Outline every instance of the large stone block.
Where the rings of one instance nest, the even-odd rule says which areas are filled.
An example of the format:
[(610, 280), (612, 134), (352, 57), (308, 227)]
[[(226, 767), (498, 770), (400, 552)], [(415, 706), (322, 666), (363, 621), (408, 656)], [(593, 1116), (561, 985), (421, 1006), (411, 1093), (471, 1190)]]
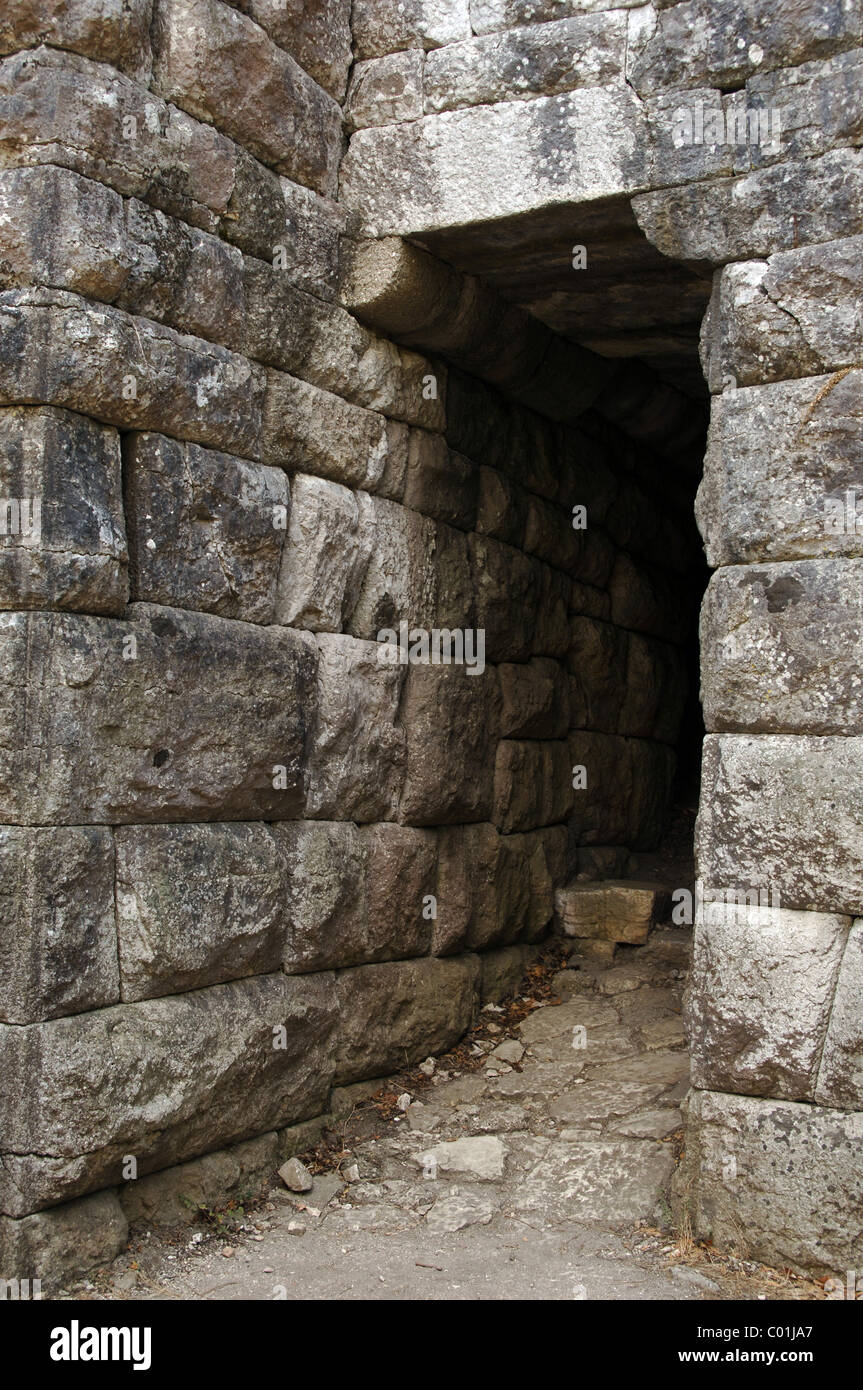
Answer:
[(812, 1273), (827, 1273), (844, 1281), (844, 1271), (860, 1268), (863, 1251), (858, 1214), (863, 1206), (863, 1177), (859, 1161), (863, 1114), (790, 1102), (695, 1091), (689, 1101), (685, 1166), (677, 1182), (678, 1196), (688, 1209), (694, 1234), (722, 1246), (744, 1247), (751, 1258)]
[(815, 1100), (820, 1104), (859, 1110), (863, 1108), (863, 1027), (861, 1023), (860, 1001), (863, 996), (863, 919), (858, 918), (852, 924), (840, 965), (815, 1092)]
[(384, 471), (388, 446), (386, 423), (382, 416), (347, 402), (337, 396), (281, 372), (269, 371), (262, 431), (261, 456), (265, 462), (293, 471), (316, 474), (351, 487), (374, 491)]
[(382, 6), (375, 0), (355, 0), (352, 12), (352, 29), (358, 57), (369, 58), (413, 47), (432, 49), (471, 37), (471, 23), (468, 0), (408, 0), (400, 6)]
[(259, 25), (218, 0), (161, 0), (153, 31), (155, 88), (159, 94), (203, 121), (210, 122), (275, 170), (324, 194), (334, 193), (341, 147), (341, 120), (338, 106), (304, 71), (290, 55), (276, 46)]
[(498, 668), (502, 700), (501, 736), (505, 738), (542, 739), (560, 738), (566, 735), (569, 725), (569, 695), (567, 679), (559, 663), (548, 658), (533, 658), (530, 662), (522, 664), (503, 663)]
[(96, 306), (66, 291), (33, 289), (0, 293), (0, 404), (39, 401), (80, 412), (125, 429), (151, 429), (254, 458), (258, 453), (264, 383), (264, 369), (227, 350), (107, 306)]
[(550, 96), (586, 85), (610, 83), (622, 77), (626, 42), (626, 16), (619, 11), (597, 15), (577, 16), (542, 25), (467, 40), (432, 51), (426, 58), (423, 83), (425, 111), (433, 112), (510, 100), (521, 100), (530, 95)]
[(339, 972), (335, 979), (339, 1019), (335, 1084), (342, 1085), (365, 1078), (389, 1074), (430, 1054), (443, 1052), (453, 1045), (471, 1025), (478, 1002), (481, 967), (478, 957), (469, 955), (447, 960), (432, 958), (367, 966)]
[(614, 733), (618, 731), (624, 701), (630, 695), (627, 680), (628, 634), (619, 627), (587, 617), (577, 616), (571, 622), (572, 639), (567, 658), (567, 667), (569, 675), (570, 717), (572, 727)]
[(551, 655), (555, 653), (536, 649), (542, 601), (543, 568), (536, 560), (509, 546), (486, 536), (472, 534), (469, 538), (471, 564), (475, 585), (476, 622), (485, 632), (487, 660), (500, 663), (524, 661), (534, 654)]
[(475, 526), (477, 509), (478, 469), (469, 459), (449, 449), (442, 435), (412, 429), (409, 442), (408, 461), (403, 500), (405, 505), (443, 522), (470, 531)]
[(863, 819), (859, 791), (863, 762), (863, 737), (728, 734), (707, 736), (704, 746), (701, 807), (696, 836), (698, 873), (705, 882), (724, 888), (736, 887), (740, 892), (762, 887), (778, 894), (783, 908), (856, 914), (863, 912)]
[(499, 735), (500, 695), (496, 669), (486, 666), (482, 674), (472, 674), (466, 667), (416, 665), (410, 666), (399, 711), (406, 738), (407, 766), (398, 819), (407, 824), (428, 825), (490, 820), (494, 793), (494, 752)]
[(115, 1191), (103, 1191), (87, 1197), (18, 1219), (0, 1217), (0, 1278), (40, 1279), (42, 1296), (59, 1288), (75, 1277), (111, 1263), (123, 1250), (128, 1240), (128, 1223)]
[(573, 882), (559, 888), (555, 894), (555, 913), (561, 932), (569, 937), (639, 945), (646, 944), (651, 927), (661, 920), (668, 903), (668, 893), (661, 885), (634, 880), (607, 880), (600, 882)]
[(133, 604), (123, 620), (89, 618), (80, 615), (11, 613), (0, 616), (5, 682), (2, 686), (4, 741), (0, 782), (0, 823), (67, 824), (293, 818), (303, 812), (308, 732), (314, 723), (316, 650), (310, 639), (284, 629), (269, 629), (175, 609)]
[(703, 920), (696, 925), (688, 1010), (693, 1084), (700, 1089), (812, 1101), (833, 1000), (835, 984), (851, 921), (846, 917), (794, 912), (772, 907), (710, 902), (703, 905)]
[(424, 55), (421, 49), (412, 49), (404, 52), (358, 62), (353, 69), (346, 107), (347, 120), (350, 130), (421, 118), (423, 112), (423, 75)]
[(292, 55), (307, 73), (338, 101), (344, 94), (351, 57), (351, 0), (318, 0), (310, 5), (301, 0), (251, 0), (230, 0), (266, 30), (275, 43)]
[(0, 409), (0, 492), (3, 498), (0, 545), (0, 603), (7, 608), (58, 608), (110, 614), (120, 612), (128, 600), (128, 558), (122, 502), (120, 441), (116, 431), (76, 414), (51, 408), (22, 407)]
[(667, 818), (676, 763), (673, 749), (652, 740), (626, 738), (595, 732), (571, 733), (568, 744), (572, 772), (582, 768), (587, 781), (573, 790), (572, 831), (578, 844), (603, 846), (626, 845), (637, 850), (652, 848), (658, 842)]
[(360, 593), (348, 624), (351, 634), (374, 641), (382, 630), (398, 631), (400, 622), (429, 629), (435, 626), (438, 613), (439, 590), (437, 560), (437, 525), (413, 510), (392, 501), (375, 497), (360, 516), (358, 543), (370, 556)]
[(275, 827), (275, 835), (286, 859), (285, 886), (288, 926), (283, 968), (290, 973), (327, 969), (428, 954), (433, 926), (428, 898), (436, 892), (436, 840), (433, 832), (389, 824), (358, 826), (350, 822), (299, 822)]
[(282, 624), (318, 631), (340, 632), (355, 609), (375, 541), (374, 504), (366, 492), (354, 492), (336, 482), (296, 473), (292, 479), (290, 516), (279, 577), (274, 620)]
[(285, 472), (155, 434), (131, 434), (126, 445), (125, 494), (129, 527), (134, 598), (146, 602), (200, 610), (253, 623), (269, 624), (276, 618), (276, 590), (290, 500)]
[(625, 693), (619, 716), (619, 731), (628, 736), (654, 739), (671, 744), (676, 744), (684, 712), (689, 685), (684, 658), (679, 648), (630, 631), (627, 635)]
[(564, 821), (572, 807), (574, 793), (567, 744), (564, 740), (544, 741), (502, 739), (498, 745), (495, 759), (493, 822), (504, 834), (532, 829)]
[(4, 1116), (0, 1211), (15, 1217), (122, 1180), (124, 1154), (136, 1157), (139, 1175), (323, 1111), (332, 1078), (332, 1031), (335, 1020), (333, 978), (327, 975), (290, 979), (276, 973), (162, 999), (146, 1000), (23, 1028), (0, 1026), (1, 1081)]
[(469, 949), (481, 950), (539, 936), (550, 921), (558, 844), (551, 838), (556, 835), (566, 838), (562, 827), (530, 834), (501, 835), (491, 824), (447, 827), (438, 832), (437, 917), (434, 926), (433, 952), (442, 955)]
[(674, 642), (681, 642), (688, 637), (693, 606), (691, 591), (681, 584), (678, 577), (657, 568), (636, 564), (626, 553), (618, 552), (609, 583), (612, 621), (618, 626)]
[(822, 560), (725, 567), (712, 576), (703, 607), (701, 625), (702, 691), (705, 725), (710, 731), (839, 734), (863, 732), (863, 692), (859, 675), (863, 649), (863, 560)]
[(44, 44), (59, 49), (66, 49), (115, 67), (144, 84), (148, 81), (151, 64), (149, 32), (154, 0), (76, 0), (75, 5), (56, 0), (8, 0), (0, 21), (0, 53), (10, 53)]
[(406, 751), (411, 746), (401, 725), (400, 708), (405, 667), (382, 660), (383, 649), (378, 643), (361, 641), (347, 634), (318, 634), (317, 693), (310, 750), (306, 810), (308, 817), (369, 822), (395, 819), (406, 771)]
[(286, 929), (282, 859), (269, 829), (261, 824), (232, 823), (217, 825), (120, 826), (115, 833), (117, 852), (117, 923), (122, 999), (132, 1001), (178, 993), (280, 969)]
[(822, 555), (863, 555), (863, 525), (858, 520), (858, 499), (863, 496), (863, 460), (860, 449), (863, 372), (856, 369), (825, 376), (727, 391), (712, 400), (710, 431), (704, 476), (697, 497), (696, 514), (711, 566)]
[(1, 827), (0, 834), (0, 1021), (19, 1025), (100, 1008), (120, 1001), (114, 904), (114, 852), (110, 831), (104, 827)]

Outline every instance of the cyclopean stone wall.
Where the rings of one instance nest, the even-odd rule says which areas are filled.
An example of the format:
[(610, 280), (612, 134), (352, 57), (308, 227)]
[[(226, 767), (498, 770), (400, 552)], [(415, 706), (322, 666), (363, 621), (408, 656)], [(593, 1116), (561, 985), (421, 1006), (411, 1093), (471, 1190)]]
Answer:
[[(338, 1108), (341, 1088), (451, 1045), (481, 1003), (517, 980), (526, 951), (551, 927), (554, 886), (577, 874), (616, 876), (662, 833), (685, 697), (684, 647), (701, 593), (690, 501), (703, 452), (701, 404), (675, 381), (683, 333), (663, 292), (651, 316), (664, 341), (577, 346), (556, 319), (564, 296), (508, 293), (524, 220), (591, 226), (585, 286), (611, 209), (623, 209), (672, 268), (713, 285), (701, 346), (713, 407), (697, 515), (714, 575), (701, 616), (706, 753), (697, 855), (707, 895), (767, 886), (783, 906), (712, 916), (698, 927), (690, 1008), (694, 1058), (682, 1198), (718, 1243), (745, 1229), (754, 1254), (809, 1269), (860, 1267), (863, 1112), (860, 661), (862, 536), (845, 496), (861, 484), (861, 14), (838, 2), (585, 6), (552, 0), (291, 1), (81, 0), (67, 7), (13, 0), (0, 24), (0, 492), (41, 506), (41, 534), (7, 534), (0, 545), (5, 728), (0, 776), (0, 1267), (47, 1280), (112, 1257), (131, 1219), (160, 1213), (180, 1192), (213, 1200), (254, 1180), (308, 1141), (311, 1120)], [(780, 107), (779, 143), (679, 144), (677, 111)], [(485, 667), (383, 662), (380, 631), (483, 630)], [(631, 287), (608, 295), (609, 321), (626, 337)], [(827, 531), (828, 500), (840, 497), (845, 529)], [(498, 256), (489, 289), (484, 246)]]

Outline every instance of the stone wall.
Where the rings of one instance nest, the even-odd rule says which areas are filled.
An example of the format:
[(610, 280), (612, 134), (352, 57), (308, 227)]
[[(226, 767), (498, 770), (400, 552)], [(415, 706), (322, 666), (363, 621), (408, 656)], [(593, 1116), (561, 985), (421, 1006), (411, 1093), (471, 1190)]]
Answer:
[[(582, 352), (577, 369), (596, 386), (582, 400), (560, 390), (579, 350), (521, 317), (504, 335), (522, 367), (508, 376), (445, 335), (431, 355), (397, 342), (343, 307), (341, 285), (364, 235), (360, 215), (336, 201), (351, 50), (347, 3), (271, 6), (264, 0), (137, 0), (51, 8), (15, 0), (0, 27), (0, 492), (26, 512), (38, 500), (42, 530), (9, 523), (0, 542), (0, 632), (5, 732), (0, 770), (0, 1270), (50, 1281), (113, 1256), (131, 1219), (154, 1216), (184, 1193), (214, 1201), (255, 1181), (310, 1139), (308, 1122), (337, 1108), (340, 1089), (452, 1045), (482, 1002), (518, 982), (526, 951), (550, 929), (554, 887), (573, 875), (624, 872), (631, 852), (657, 843), (671, 792), (686, 682), (682, 652), (698, 597), (687, 580), (699, 558), (690, 518), (656, 478), (672, 464), (647, 440), (641, 383), (629, 416), (603, 402), (604, 363)], [(382, 661), (381, 630), (482, 630), (484, 666)], [(362, 62), (350, 82), (349, 125), (359, 118)]]

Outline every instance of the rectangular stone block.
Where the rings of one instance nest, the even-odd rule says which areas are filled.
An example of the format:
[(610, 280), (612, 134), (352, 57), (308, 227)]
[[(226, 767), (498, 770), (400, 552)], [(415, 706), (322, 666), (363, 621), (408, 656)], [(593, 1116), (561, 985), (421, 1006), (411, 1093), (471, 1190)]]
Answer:
[(149, 34), (153, 0), (76, 0), (75, 4), (56, 3), (47, 4), (42, 0), (8, 0), (0, 21), (0, 53), (6, 54), (44, 44), (59, 49), (68, 49), (119, 69), (145, 85), (148, 79), (151, 65)]
[(389, 500), (373, 497), (370, 506), (361, 513), (358, 541), (363, 551), (369, 553), (369, 561), (358, 599), (349, 619), (348, 628), (352, 634), (370, 640), (376, 640), (383, 629), (398, 632), (402, 620), (412, 627), (433, 628), (437, 622), (439, 602), (437, 526), (433, 521), (410, 509)]
[(400, 7), (382, 6), (375, 0), (355, 0), (352, 11), (352, 30), (358, 58), (369, 58), (409, 48), (434, 48), (471, 37), (471, 24), (468, 0), (409, 0)]
[(315, 721), (315, 650), (310, 638), (284, 629), (269, 629), (170, 608), (132, 604), (125, 619), (98, 619), (77, 615), (12, 613), (0, 615), (0, 644), (3, 650), (3, 743), (0, 782), (0, 823), (72, 824), (293, 818), (303, 813), (308, 738)]
[(348, 635), (320, 633), (317, 637), (317, 692), (314, 704), (314, 719), (309, 719), (310, 738), (306, 816), (328, 820), (340, 819), (366, 822), (395, 820), (406, 771), (406, 735), (399, 718), (405, 667), (382, 660), (382, 647), (377, 643), (365, 642)]
[(248, 15), (267, 32), (277, 45), (291, 54), (307, 73), (338, 101), (344, 95), (351, 58), (351, 0), (318, 0), (310, 6), (303, 0), (252, 0), (237, 0), (236, 7)]
[(691, 1048), (693, 1083), (697, 1088), (812, 1102), (840, 965), (848, 936), (850, 918), (825, 914), (794, 912), (768, 906), (706, 902), (703, 907), (703, 920), (696, 924), (692, 970), (688, 1001), (688, 1025)]
[(0, 826), (0, 1021), (20, 1025), (117, 1004), (120, 998), (114, 904), (114, 853), (110, 829), (103, 827), (50, 827), (26, 828)]
[(676, 765), (673, 750), (660, 743), (643, 739), (629, 739), (601, 733), (585, 731), (571, 734), (568, 741), (571, 772), (580, 779), (573, 792), (572, 832), (578, 845), (605, 846), (626, 845), (637, 850), (654, 847), (665, 827)]
[(385, 419), (380, 415), (349, 403), (334, 395), (280, 372), (268, 371), (260, 453), (263, 461), (286, 469), (319, 475), (348, 486), (373, 491), (384, 472), (388, 443)]
[[(603, 10), (607, 0), (471, 0), (470, 8), (471, 22), (475, 34), (482, 34), (521, 25), (541, 24), (572, 14), (580, 14), (586, 11)], [(621, 0), (616, 8), (624, 9), (639, 4), (641, 0)]]
[(351, 130), (401, 121), (418, 119), (423, 113), (423, 76), (424, 54), (420, 47), (407, 51), (359, 62), (354, 65), (346, 107), (348, 125)]
[(863, 1249), (856, 1215), (863, 1205), (863, 1176), (859, 1161), (863, 1113), (783, 1101), (695, 1090), (689, 1101), (685, 1171), (677, 1181), (677, 1192), (688, 1208), (696, 1237), (711, 1238), (717, 1246), (744, 1245), (749, 1257), (777, 1266), (789, 1266), (811, 1276), (815, 1270), (844, 1280), (844, 1271), (860, 1268)]
[(858, 680), (863, 649), (863, 560), (821, 560), (725, 567), (713, 575), (703, 604), (701, 626), (702, 691), (705, 725), (710, 731), (844, 734), (863, 732), (863, 693)]
[(385, 1075), (417, 1061), (431, 1053), (442, 1053), (454, 1044), (470, 1026), (479, 1001), (480, 967), (477, 956), (465, 956), (445, 961), (429, 957), (420, 960), (363, 966), (337, 973), (336, 992), (339, 1019), (335, 1084), (342, 1085), (369, 1077)]
[(815, 1091), (815, 1100), (822, 1105), (832, 1105), (854, 1110), (863, 1109), (863, 1027), (861, 1021), (860, 1001), (863, 996), (863, 919), (858, 918), (852, 923), (840, 964)]
[(533, 940), (541, 933), (551, 919), (555, 849), (544, 833), (502, 835), (491, 825), (448, 826), (438, 832), (437, 917), (434, 924), (433, 952), (441, 956), (460, 951), (481, 950), (521, 940)]
[(147, 1000), (23, 1028), (0, 1026), (0, 1084), (5, 1115), (0, 1207), (4, 1215), (18, 1216), (122, 1180), (125, 1155), (134, 1155), (141, 1175), (220, 1146), (301, 1120), (323, 1110), (332, 1079), (334, 996), (332, 975), (290, 979), (275, 973), (166, 998)]
[(685, 708), (689, 685), (686, 664), (680, 648), (631, 632), (627, 635), (625, 694), (619, 717), (619, 731), (627, 736), (654, 739), (674, 745), (677, 741)]
[(125, 1248), (128, 1238), (128, 1223), (115, 1191), (104, 1191), (18, 1220), (0, 1216), (0, 1278), (41, 1279), (43, 1296), (59, 1289), (77, 1276), (111, 1263)]
[(161, 0), (153, 29), (154, 86), (158, 93), (199, 119), (211, 123), (275, 170), (324, 194), (335, 193), (338, 161), (342, 151), (341, 118), (337, 103), (313, 81), (290, 55), (277, 47), (258, 24), (218, 0)]
[(108, 307), (93, 305), (65, 291), (33, 289), (0, 293), (0, 404), (14, 404), (37, 401), (74, 410), (125, 429), (151, 429), (254, 458), (258, 454), (264, 384), (264, 369), (225, 349)]
[(300, 822), (276, 827), (274, 833), (285, 859), (285, 900), (289, 920), (283, 967), (290, 974), (428, 954), (433, 930), (429, 896), (436, 893), (436, 836), (433, 832), (389, 824), (358, 826), (349, 822)]
[(555, 915), (564, 936), (638, 945), (646, 944), (650, 929), (660, 920), (669, 903), (669, 894), (661, 885), (634, 880), (608, 880), (600, 882), (584, 883), (574, 882), (557, 889), (555, 896)]
[(132, 433), (126, 441), (126, 508), (129, 524), (134, 598), (145, 602), (200, 610), (252, 623), (268, 624), (276, 620), (276, 592), (290, 503), (287, 477), (282, 471), (158, 435)]
[(532, 654), (553, 655), (546, 651), (534, 651), (542, 601), (543, 569), (537, 561), (510, 546), (485, 536), (471, 534), (469, 538), (471, 564), (475, 579), (476, 622), (485, 632), (487, 659), (494, 662), (514, 662), (527, 660)]
[(529, 663), (521, 664), (502, 663), (498, 668), (502, 700), (501, 733), (503, 738), (548, 739), (565, 737), (569, 726), (569, 694), (567, 677), (558, 662), (545, 658), (533, 658)]
[(863, 817), (859, 793), (863, 754), (863, 737), (728, 734), (707, 736), (704, 745), (701, 806), (696, 835), (697, 872), (706, 883), (745, 890), (762, 887), (779, 894), (782, 908), (859, 915), (863, 910)]
[(571, 621), (571, 643), (566, 662), (569, 675), (570, 718), (572, 727), (612, 733), (618, 732), (624, 702), (629, 696), (627, 670), (629, 635), (619, 627), (587, 617), (577, 616)]
[(115, 832), (117, 852), (117, 923), (122, 999), (127, 1002), (188, 991), (280, 969), (286, 929), (282, 857), (268, 827), (261, 824), (232, 823), (217, 825), (119, 826)]
[(275, 611), (275, 622), (314, 631), (341, 632), (355, 608), (375, 544), (375, 505), (367, 493), (353, 491), (337, 483), (297, 473), (292, 477), (290, 514), (279, 575)]
[(528, 740), (501, 740), (497, 747), (494, 778), (494, 800), (492, 821), (504, 834), (532, 829), (564, 821), (572, 808), (573, 790), (567, 743), (563, 740), (548, 741)]
[(858, 522), (858, 498), (863, 498), (863, 455), (860, 448), (863, 372), (855, 369), (834, 374), (731, 391), (712, 401), (710, 430), (704, 476), (697, 496), (696, 513), (710, 566), (817, 556), (863, 555), (863, 522)]
[[(831, 149), (858, 146), (863, 128), (863, 53), (856, 47), (828, 58), (804, 62), (798, 67), (760, 71), (746, 81), (745, 98), (746, 107), (781, 111), (781, 137), (778, 142), (783, 160), (806, 160)], [(736, 151), (739, 167), (760, 166), (776, 156), (773, 150), (775, 142), (759, 141)]]
[(122, 611), (128, 599), (128, 558), (122, 502), (120, 441), (116, 431), (77, 414), (51, 408), (21, 407), (0, 409), (0, 527), (0, 604), (7, 608), (58, 608), (110, 614)]
[(477, 508), (478, 470), (470, 460), (448, 448), (442, 435), (415, 429), (410, 434), (403, 501), (405, 505), (445, 523), (469, 531), (475, 527)]
[(691, 590), (681, 585), (678, 577), (660, 569), (635, 563), (624, 552), (618, 552), (609, 583), (612, 622), (619, 626), (672, 642), (683, 642), (689, 634), (694, 605)]
[(417, 826), (491, 820), (494, 793), (494, 754), (499, 734), (500, 698), (496, 669), (487, 665), (481, 674), (471, 674), (465, 666), (410, 665), (399, 712), (406, 738), (406, 772), (399, 810), (399, 821)]

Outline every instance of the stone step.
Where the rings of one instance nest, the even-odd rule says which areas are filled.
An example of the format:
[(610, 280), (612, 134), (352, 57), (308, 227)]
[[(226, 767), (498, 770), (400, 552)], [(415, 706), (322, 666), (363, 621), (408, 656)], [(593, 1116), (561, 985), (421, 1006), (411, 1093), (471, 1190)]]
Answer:
[(555, 895), (555, 928), (565, 936), (598, 942), (645, 945), (651, 927), (663, 918), (670, 904), (669, 889), (658, 883), (633, 880), (607, 880), (588, 882), (572, 882), (558, 889)]

